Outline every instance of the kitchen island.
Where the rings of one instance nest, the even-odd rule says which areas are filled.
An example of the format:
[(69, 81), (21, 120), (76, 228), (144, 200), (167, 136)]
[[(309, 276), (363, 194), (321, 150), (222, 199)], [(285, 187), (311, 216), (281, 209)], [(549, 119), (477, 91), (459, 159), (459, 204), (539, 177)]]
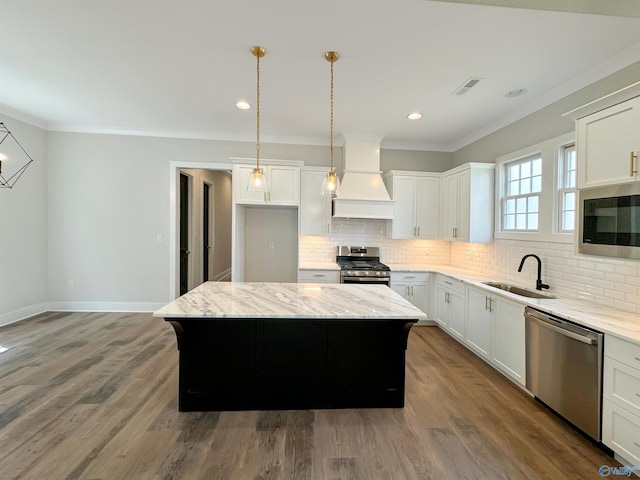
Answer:
[(400, 407), (404, 406), (405, 356), (410, 326), (427, 316), (388, 287), (380, 285), (206, 282), (155, 312), (153, 316), (164, 318), (175, 330), (179, 352), (179, 411)]

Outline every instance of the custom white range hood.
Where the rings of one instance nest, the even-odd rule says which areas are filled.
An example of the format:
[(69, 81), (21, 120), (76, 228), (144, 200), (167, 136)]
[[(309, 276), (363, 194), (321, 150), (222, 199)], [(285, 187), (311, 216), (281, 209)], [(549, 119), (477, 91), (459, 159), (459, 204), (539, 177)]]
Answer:
[(333, 200), (333, 218), (341, 218), (393, 219), (393, 203), (387, 191), (381, 176), (380, 165), (380, 145), (381, 137), (368, 137), (344, 135), (345, 139), (343, 147), (344, 165), (344, 173), (341, 181), (340, 195)]

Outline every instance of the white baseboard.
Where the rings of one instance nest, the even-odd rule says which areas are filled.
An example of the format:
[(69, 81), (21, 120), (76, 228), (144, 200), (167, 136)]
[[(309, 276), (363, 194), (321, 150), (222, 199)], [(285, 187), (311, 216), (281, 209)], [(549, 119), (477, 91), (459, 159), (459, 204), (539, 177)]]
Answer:
[(0, 327), (11, 324), (48, 311), (79, 312), (153, 312), (159, 309), (167, 303), (165, 302), (160, 303), (146, 302), (48, 302), (44, 302), (39, 304), (33, 305), (9, 312), (0, 315)]
[(213, 281), (219, 282), (231, 277), (232, 271), (231, 273), (231, 268), (229, 268), (215, 276), (212, 280)]
[(50, 302), (48, 305), (48, 311), (63, 311), (86, 312), (152, 312), (159, 309), (167, 303), (165, 302), (159, 303), (139, 302)]
[(9, 312), (0, 315), (0, 326), (4, 326), (47, 311), (49, 310), (49, 303), (41, 303), (39, 304), (33, 305)]

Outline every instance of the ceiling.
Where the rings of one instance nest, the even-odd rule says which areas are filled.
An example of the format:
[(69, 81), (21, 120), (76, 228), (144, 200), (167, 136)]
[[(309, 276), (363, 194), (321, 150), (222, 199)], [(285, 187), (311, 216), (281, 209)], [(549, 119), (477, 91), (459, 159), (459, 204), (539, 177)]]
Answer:
[[(255, 109), (241, 111), (234, 105), (239, 99), (255, 102), (256, 63), (250, 51), (251, 45), (263, 45), (268, 52), (261, 62), (261, 141), (327, 145), (329, 132), (329, 63), (324, 60), (324, 51), (337, 50), (341, 57), (335, 64), (335, 132), (384, 135), (382, 147), (452, 151), (616, 71), (640, 60), (640, 15), (634, 7), (610, 15), (527, 9), (426, 0), (247, 0), (224, 1), (164, 0), (0, 0), (0, 112), (51, 130), (255, 141)], [(473, 76), (482, 80), (461, 97), (451, 94)], [(527, 94), (509, 99), (505, 94), (514, 89), (527, 89)], [(411, 122), (405, 115), (418, 110), (424, 118)], [(522, 1), (498, 0), (490, 3), (522, 5)], [(564, 10), (576, 1), (563, 1)]]

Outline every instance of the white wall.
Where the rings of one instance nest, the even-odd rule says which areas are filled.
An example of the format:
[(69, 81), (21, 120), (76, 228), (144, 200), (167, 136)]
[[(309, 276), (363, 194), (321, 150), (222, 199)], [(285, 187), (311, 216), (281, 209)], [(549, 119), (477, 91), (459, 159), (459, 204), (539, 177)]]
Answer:
[[(46, 309), (47, 293), (47, 273), (46, 250), (47, 246), (46, 223), (47, 210), (46, 201), (47, 186), (46, 181), (47, 166), (46, 147), (46, 135), (43, 130), (26, 124), (12, 118), (0, 115), (0, 119), (34, 160), (12, 189), (0, 189), (0, 325), (5, 324), (38, 313)], [(3, 170), (8, 174), (11, 166), (5, 161)], [(13, 141), (7, 138), (6, 142)]]

